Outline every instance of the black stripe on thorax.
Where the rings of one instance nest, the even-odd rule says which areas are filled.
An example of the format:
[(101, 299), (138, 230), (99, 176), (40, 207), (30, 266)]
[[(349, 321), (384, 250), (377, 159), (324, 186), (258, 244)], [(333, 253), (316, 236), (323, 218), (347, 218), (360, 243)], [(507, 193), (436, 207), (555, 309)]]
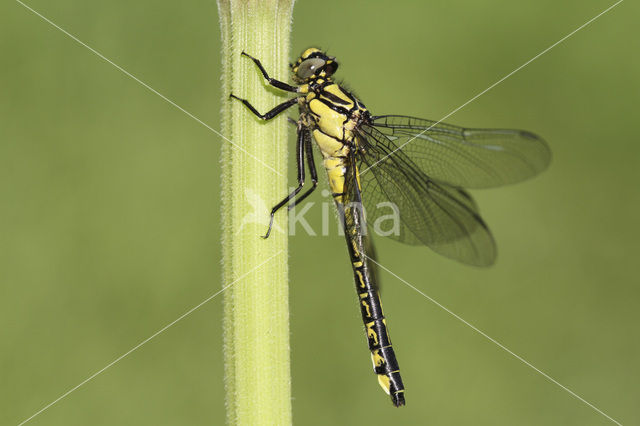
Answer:
[[(362, 108), (355, 96), (338, 84), (331, 80), (327, 80), (320, 84), (312, 87), (312, 91), (317, 95), (317, 99), (322, 101), (331, 108), (336, 111), (346, 115), (350, 118), (354, 111)], [(336, 84), (342, 93), (347, 96), (353, 105), (351, 109), (347, 110), (343, 108), (339, 109), (339, 105), (347, 105), (350, 103), (325, 90), (326, 85), (327, 86), (333, 85)], [(320, 99), (320, 97), (324, 97), (327, 99)]]
[(345, 118), (344, 122), (346, 122), (350, 119), (353, 112), (353, 108), (352, 108), (348, 110), (345, 108), (327, 99), (317, 98), (315, 98), (326, 105), (331, 109), (339, 113), (340, 114), (345, 116)]
[(326, 98), (332, 102), (342, 105), (348, 105), (355, 102), (351, 101), (346, 101), (343, 99), (325, 90), (320, 91), (320, 95)]

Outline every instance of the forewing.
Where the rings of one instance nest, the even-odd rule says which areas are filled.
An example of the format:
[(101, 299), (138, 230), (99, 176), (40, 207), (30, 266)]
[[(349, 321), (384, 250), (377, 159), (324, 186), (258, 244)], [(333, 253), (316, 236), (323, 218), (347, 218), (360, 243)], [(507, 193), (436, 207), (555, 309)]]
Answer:
[[(397, 151), (392, 155), (388, 155), (398, 147), (376, 129), (363, 127), (360, 132), (358, 143), (364, 149), (358, 153), (358, 164), (362, 189), (362, 195), (370, 230), (409, 244), (424, 244), (440, 254), (465, 263), (480, 266), (488, 266), (494, 262), (496, 255), (495, 243), (488, 228), (477, 212), (477, 207), (470, 195), (461, 189), (436, 182), (428, 176), (402, 151)], [(400, 219), (393, 222), (393, 214)]]
[(533, 177), (545, 169), (550, 162), (551, 154), (546, 142), (538, 136), (530, 132), (520, 130), (498, 129), (467, 129), (443, 123), (412, 117), (388, 115), (375, 117), (371, 125), (382, 133), (408, 156), (432, 180), (456, 187), (473, 188), (486, 188), (515, 183)]

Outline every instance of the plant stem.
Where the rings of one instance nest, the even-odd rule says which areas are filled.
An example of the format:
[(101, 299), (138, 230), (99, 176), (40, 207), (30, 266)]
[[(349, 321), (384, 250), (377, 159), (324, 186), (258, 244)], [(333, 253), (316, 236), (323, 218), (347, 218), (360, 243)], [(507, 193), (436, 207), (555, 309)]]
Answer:
[(283, 100), (283, 95), (267, 87), (264, 79), (252, 61), (240, 55), (242, 51), (259, 58), (272, 77), (285, 80), (288, 74), (289, 44), (293, 0), (218, 0), (222, 40), (223, 73), (222, 86), (222, 131), (236, 146), (223, 141), (221, 162), (222, 174), (222, 224), (223, 286), (239, 280), (225, 292), (224, 328), (225, 379), (227, 418), (230, 424), (247, 425), (275, 424), (284, 425), (291, 423), (291, 388), (289, 338), (287, 229), (286, 214), (278, 214), (270, 237), (265, 240), (258, 236), (265, 234), (269, 207), (282, 199), (287, 192), (287, 123), (284, 115), (268, 122), (261, 122), (240, 103), (229, 99), (230, 93), (249, 100), (259, 111), (264, 112)]

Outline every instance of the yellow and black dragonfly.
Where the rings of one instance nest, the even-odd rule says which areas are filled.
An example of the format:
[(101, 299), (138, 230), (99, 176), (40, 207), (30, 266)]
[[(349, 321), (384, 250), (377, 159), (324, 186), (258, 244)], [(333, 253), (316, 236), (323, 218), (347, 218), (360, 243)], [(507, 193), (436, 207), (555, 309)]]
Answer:
[[(401, 242), (414, 245), (426, 245), (438, 253), (464, 263), (479, 266), (490, 266), (496, 258), (495, 242), (473, 199), (463, 188), (489, 188), (518, 182), (538, 174), (548, 166), (551, 156), (548, 146), (540, 137), (527, 131), (499, 129), (469, 129), (418, 118), (395, 115), (373, 116), (359, 99), (331, 79), (339, 66), (335, 59), (318, 48), (308, 48), (291, 67), (296, 86), (271, 78), (258, 59), (241, 52), (254, 62), (270, 85), (297, 95), (264, 114), (260, 113), (246, 100), (231, 94), (262, 120), (268, 120), (297, 104), (300, 112), (297, 127), (296, 157), (298, 187), (272, 208), (270, 225), (264, 238), (269, 236), (275, 213), (287, 204), (290, 208), (313, 192), (319, 182), (312, 152), (312, 138), (316, 142), (322, 155), (331, 191), (342, 220), (374, 370), (383, 389), (397, 407), (405, 404), (404, 389), (397, 360), (390, 340), (380, 301), (373, 248), (368, 233), (367, 223), (380, 217), (379, 202), (390, 202), (399, 216), (399, 227), (389, 236)], [(305, 182), (305, 160), (311, 177), (312, 187), (298, 196)]]

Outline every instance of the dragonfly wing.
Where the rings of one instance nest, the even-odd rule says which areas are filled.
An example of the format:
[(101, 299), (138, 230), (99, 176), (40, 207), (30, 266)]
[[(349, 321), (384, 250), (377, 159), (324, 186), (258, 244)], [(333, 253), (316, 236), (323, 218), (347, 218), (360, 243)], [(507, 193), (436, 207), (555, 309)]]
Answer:
[(530, 132), (520, 130), (498, 129), (467, 129), (443, 123), (412, 117), (388, 115), (373, 117), (372, 125), (383, 134), (415, 162), (423, 172), (435, 181), (457, 187), (472, 188), (486, 188), (515, 183), (537, 175), (549, 165), (551, 157), (550, 149), (544, 140)]
[[(496, 249), (493, 238), (487, 226), (480, 216), (475, 203), (469, 194), (463, 189), (437, 182), (428, 176), (402, 151), (397, 151), (392, 155), (388, 155), (398, 147), (382, 133), (371, 127), (364, 126), (360, 130), (358, 141), (363, 150), (358, 153), (358, 165), (364, 205), (370, 228), (375, 233), (379, 233), (408, 244), (422, 244), (445, 256), (471, 265), (484, 266), (490, 265), (495, 261)], [(389, 229), (389, 222), (394, 226)]]

